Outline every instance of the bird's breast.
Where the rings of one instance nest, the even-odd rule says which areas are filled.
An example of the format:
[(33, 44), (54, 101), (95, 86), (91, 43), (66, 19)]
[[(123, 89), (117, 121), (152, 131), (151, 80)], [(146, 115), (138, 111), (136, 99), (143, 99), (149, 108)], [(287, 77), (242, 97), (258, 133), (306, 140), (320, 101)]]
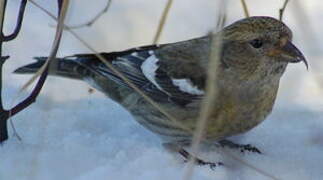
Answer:
[(264, 120), (270, 113), (273, 107), (276, 97), (278, 86), (278, 84), (269, 84), (262, 87), (253, 86), (242, 88), (224, 89), (219, 91), (217, 103), (213, 111), (210, 116), (207, 128), (207, 137), (218, 140), (219, 138), (223, 138), (234, 135), (242, 133), (247, 131), (254, 127)]

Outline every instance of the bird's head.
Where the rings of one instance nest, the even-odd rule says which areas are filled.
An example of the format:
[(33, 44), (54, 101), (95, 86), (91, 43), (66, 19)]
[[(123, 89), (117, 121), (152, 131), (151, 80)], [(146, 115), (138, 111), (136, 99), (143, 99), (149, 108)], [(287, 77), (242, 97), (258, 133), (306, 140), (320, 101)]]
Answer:
[(256, 71), (257, 68), (276, 68), (281, 67), (282, 74), (287, 64), (290, 63), (304, 62), (307, 68), (308, 66), (307, 61), (301, 52), (292, 44), (292, 32), (284, 23), (276, 19), (269, 17), (256, 16), (243, 19), (228, 26), (220, 33), (223, 40), (222, 50), (223, 54), (222, 62), (229, 68), (233, 68), (242, 69), (250, 71)]

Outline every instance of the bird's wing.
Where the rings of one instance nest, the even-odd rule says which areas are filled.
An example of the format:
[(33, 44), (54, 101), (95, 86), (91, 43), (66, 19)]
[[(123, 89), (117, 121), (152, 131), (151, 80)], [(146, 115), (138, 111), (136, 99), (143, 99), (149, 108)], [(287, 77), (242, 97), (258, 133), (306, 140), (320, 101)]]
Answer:
[[(197, 66), (193, 63), (185, 63), (186, 61), (178, 59), (170, 59), (164, 58), (158, 55), (158, 50), (162, 47), (154, 45), (152, 46), (146, 46), (132, 49), (120, 52), (102, 53), (101, 55), (107, 59), (112, 65), (116, 69), (120, 72), (135, 85), (156, 101), (171, 101), (176, 104), (184, 106), (196, 100), (200, 100), (204, 93), (203, 88), (205, 88), (198, 85), (194, 85), (194, 83), (200, 84), (202, 83), (196, 81), (205, 81), (205, 77), (193, 76), (197, 74), (192, 73), (191, 69)], [(93, 73), (106, 77), (125, 87), (132, 88), (112, 70), (103, 63), (93, 54), (79, 54), (67, 58), (73, 60), (89, 70)], [(167, 61), (173, 61), (170, 63)]]

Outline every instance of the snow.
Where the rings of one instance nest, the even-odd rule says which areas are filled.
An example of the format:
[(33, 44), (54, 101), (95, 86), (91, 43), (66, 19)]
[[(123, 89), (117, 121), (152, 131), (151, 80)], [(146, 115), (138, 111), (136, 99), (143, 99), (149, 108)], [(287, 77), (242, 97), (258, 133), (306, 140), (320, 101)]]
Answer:
[[(142, 127), (122, 108), (97, 91), (89, 94), (86, 83), (54, 77), (50, 77), (46, 83), (41, 95), (32, 106), (12, 118), (22, 141), (13, 136), (10, 128), (10, 139), (0, 146), (0, 180), (45, 180), (60, 179), (79, 180), (102, 179), (136, 179), (141, 180), (160, 179), (181, 179), (187, 167), (178, 155), (173, 155), (164, 150), (158, 137)], [(323, 27), (321, 21), (323, 5), (321, 1), (309, 0), (301, 6), (308, 12), (309, 21), (305, 23), (307, 29), (313, 28), (313, 33), (306, 33), (293, 14), (293, 4), (287, 8), (284, 19), (294, 32), (295, 45), (304, 53), (310, 65), (309, 71), (301, 64), (291, 64), (282, 79), (277, 101), (272, 113), (267, 120), (249, 132), (233, 138), (236, 142), (253, 144), (263, 151), (263, 155), (241, 153), (224, 149), (256, 167), (280, 179), (304, 179), (319, 180), (323, 178), (323, 118), (322, 69), (323, 47), (316, 42), (322, 42), (323, 36), (319, 36)], [(75, 30), (98, 51), (115, 51), (148, 44), (152, 41), (165, 0), (125, 0), (121, 1), (113, 1), (110, 12), (102, 17), (93, 27)], [(4, 68), (5, 87), (2, 93), (6, 107), (10, 107), (25, 97), (30, 91), (18, 93), (20, 88), (31, 76), (18, 76), (11, 73), (16, 67), (32, 62), (31, 57), (48, 55), (55, 30), (50, 26), (55, 23), (32, 5), (28, 5), (25, 22), (19, 38), (4, 45), (4, 55), (11, 55)], [(162, 35), (161, 43), (178, 41), (203, 35), (215, 26), (217, 1), (209, 0), (176, 0), (173, 5), (165, 30)], [(211, 161), (222, 161), (226, 165), (213, 171), (206, 167), (195, 167), (192, 179), (206, 180), (215, 179), (233, 180), (240, 179), (271, 179), (232, 159), (223, 153), (214, 150), (201, 153), (202, 158)], [(94, 3), (90, 3), (86, 0), (73, 1), (67, 24), (78, 24), (91, 18), (97, 10), (104, 6), (106, 0), (98, 0)], [(250, 13), (254, 15), (268, 15), (277, 17), (277, 12), (283, 2), (279, 0), (261, 1), (249, 0)], [(90, 52), (68, 33), (65, 33), (59, 52), (59, 56)], [(227, 22), (235, 21), (243, 16), (240, 3), (229, 1)], [(12, 30), (18, 1), (9, 1), (7, 27), (6, 34)], [(56, 1), (37, 1), (55, 13)]]

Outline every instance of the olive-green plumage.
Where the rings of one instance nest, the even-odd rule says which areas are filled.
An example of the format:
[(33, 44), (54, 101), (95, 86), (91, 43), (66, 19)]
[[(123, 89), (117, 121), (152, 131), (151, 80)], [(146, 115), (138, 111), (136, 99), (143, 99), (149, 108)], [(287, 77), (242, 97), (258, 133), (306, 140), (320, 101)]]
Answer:
[[(215, 84), (217, 89), (213, 110), (208, 119), (204, 137), (206, 141), (216, 141), (248, 131), (264, 120), (272, 110), (276, 97), (280, 80), (289, 62), (306, 62), (302, 54), (292, 43), (292, 32), (285, 24), (273, 18), (267, 17), (250, 17), (236, 22), (226, 27), (218, 33), (186, 41), (158, 46), (150, 46), (129, 50), (124, 52), (103, 54), (108, 60), (132, 82), (140, 88), (162, 108), (186, 128), (179, 125), (170, 120), (127, 85), (93, 55), (77, 55), (60, 59), (57, 71), (52, 74), (68, 77), (78, 78), (92, 82), (97, 88), (127, 109), (140, 124), (161, 136), (166, 143), (179, 145), (189, 143), (192, 138), (199, 114), (201, 102), (202, 102), (207, 81), (207, 72), (209, 63), (212, 40), (220, 35), (222, 40), (221, 49), (217, 49), (220, 55), (218, 66), (213, 68), (217, 70), (217, 76)], [(26, 73), (35, 72), (44, 61), (40, 61), (34, 64), (23, 67), (17, 70), (18, 73)], [(176, 84), (176, 80), (180, 83), (187, 83), (184, 85)], [(146, 68), (149, 61), (152, 65)]]

